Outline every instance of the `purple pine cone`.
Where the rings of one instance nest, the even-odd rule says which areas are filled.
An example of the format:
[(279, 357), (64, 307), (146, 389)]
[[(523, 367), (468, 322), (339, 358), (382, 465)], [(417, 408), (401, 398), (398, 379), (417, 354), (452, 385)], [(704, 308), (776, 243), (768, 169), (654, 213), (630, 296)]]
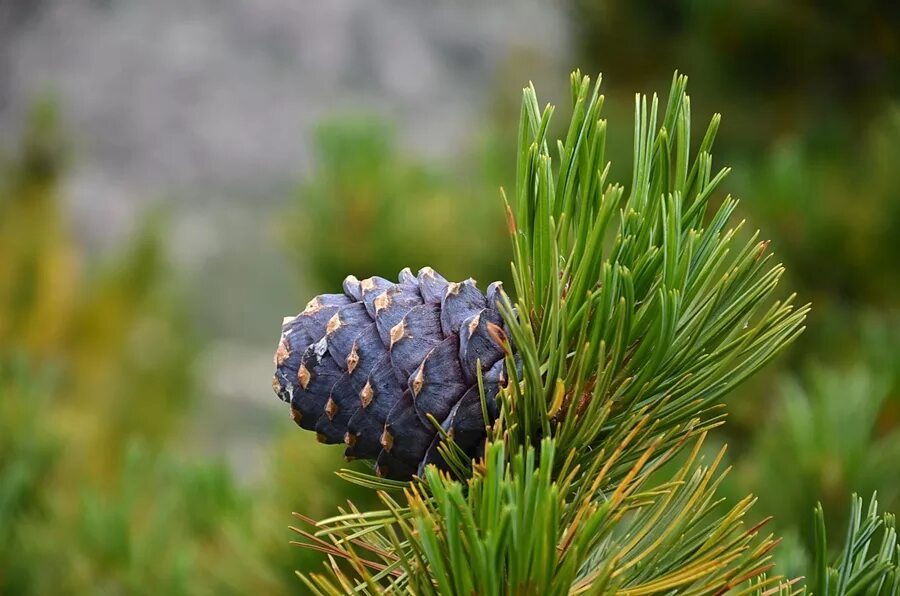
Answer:
[(447, 467), (437, 448), (443, 437), (429, 420), (430, 414), (471, 458), (480, 455), (486, 435), (477, 380), (477, 361), (481, 364), (490, 422), (498, 415), (496, 396), (505, 379), (503, 343), (508, 344), (498, 309), (501, 283), (493, 282), (484, 295), (471, 279), (453, 284), (426, 266), (415, 277), (408, 268), (400, 272), (398, 284), (377, 276), (359, 281), (351, 275), (344, 281), (342, 294), (324, 294), (312, 299), (301, 314), (285, 320), (275, 358), (276, 370), (272, 385), (280, 399), (291, 404), (291, 417), (302, 428), (315, 431), (321, 443), (346, 443), (345, 457), (374, 460), (378, 475), (406, 481), (430, 463)]

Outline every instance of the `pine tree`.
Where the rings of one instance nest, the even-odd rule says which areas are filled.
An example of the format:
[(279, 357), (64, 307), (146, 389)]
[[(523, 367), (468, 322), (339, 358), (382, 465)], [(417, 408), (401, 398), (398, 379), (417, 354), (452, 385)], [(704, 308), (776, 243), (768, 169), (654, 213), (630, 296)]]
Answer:
[[(722, 451), (710, 457), (702, 448), (706, 434), (725, 420), (720, 402), (732, 389), (770, 361), (802, 331), (808, 306), (795, 307), (794, 296), (779, 299), (777, 289), (783, 271), (764, 241), (731, 222), (738, 201), (716, 194), (729, 169), (714, 170), (710, 151), (721, 119), (714, 115), (692, 159), (690, 102), (684, 77), (676, 74), (660, 121), (658, 97), (636, 96), (633, 169), (630, 184), (611, 183), (604, 153), (607, 129), (599, 86), (577, 72), (571, 78), (572, 114), (566, 137), (553, 145), (547, 138), (553, 107), (540, 108), (532, 86), (523, 94), (515, 193), (503, 199), (513, 248), (514, 299), (501, 292), (496, 303), (506, 333), (494, 335), (502, 349), (507, 381), (494, 391), (485, 390), (484, 366), (477, 366), (475, 378), (485, 422), (485, 443), (475, 454), (429, 417), (442, 440), (437, 446), (443, 466), (425, 465), (413, 481), (403, 482), (344, 470), (342, 477), (377, 490), (383, 508), (364, 512), (349, 504), (335, 517), (317, 522), (298, 514), (302, 545), (327, 554), (326, 573), (300, 576), (313, 593), (512, 594), (787, 594), (804, 591), (802, 579), (781, 577), (771, 561), (778, 539), (764, 531), (765, 519), (752, 510), (753, 496), (726, 505), (715, 493), (724, 475)], [(877, 517), (875, 501), (865, 517), (857, 500), (845, 550), (835, 564), (829, 567), (823, 527), (810, 584), (817, 594), (899, 594), (897, 538), (891, 516)], [(883, 540), (869, 552), (875, 533)]]

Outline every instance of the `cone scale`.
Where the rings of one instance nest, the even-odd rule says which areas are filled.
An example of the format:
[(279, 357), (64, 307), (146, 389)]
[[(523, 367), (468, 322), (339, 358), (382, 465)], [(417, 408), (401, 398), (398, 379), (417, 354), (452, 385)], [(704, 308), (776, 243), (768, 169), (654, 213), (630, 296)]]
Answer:
[[(430, 463), (447, 467), (437, 449), (446, 433), (469, 457), (477, 457), (483, 447), (486, 431), (477, 378), (480, 364), (490, 424), (499, 415), (495, 397), (504, 381), (504, 346), (507, 342), (497, 305), (502, 285), (494, 281), (483, 294), (471, 279), (458, 283), (449, 282), (428, 266), (416, 275), (404, 268), (397, 283), (377, 276), (361, 280), (347, 276), (341, 294), (323, 294), (312, 299), (301, 314), (285, 319), (276, 353), (273, 388), (280, 399), (290, 404), (291, 417), (301, 428), (316, 432), (321, 443), (346, 443), (345, 458), (373, 460), (378, 475), (406, 481)], [(444, 432), (438, 432), (431, 418), (439, 422)]]

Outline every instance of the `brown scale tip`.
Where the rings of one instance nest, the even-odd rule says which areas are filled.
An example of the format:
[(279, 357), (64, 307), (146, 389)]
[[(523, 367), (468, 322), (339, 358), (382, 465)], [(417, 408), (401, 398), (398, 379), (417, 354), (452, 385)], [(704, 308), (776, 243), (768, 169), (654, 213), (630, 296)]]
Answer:
[(282, 366), (286, 360), (290, 357), (291, 353), (286, 338), (282, 336), (274, 356), (274, 362), (276, 366)]
[(321, 307), (319, 297), (315, 297), (308, 302), (304, 310), (300, 315), (308, 315), (313, 314), (318, 311)]
[(425, 361), (423, 361), (418, 368), (411, 387), (413, 393), (413, 397), (417, 397), (421, 391), (425, 383), (424, 371), (424, 367)]
[(390, 294), (386, 291), (380, 294), (375, 298), (374, 302), (374, 306), (376, 313), (390, 306), (392, 300)]
[(320, 432), (317, 432), (316, 435), (317, 441), (324, 444), (327, 444), (328, 442), (327, 436)]
[(390, 347), (393, 347), (393, 345), (402, 339), (405, 334), (405, 319), (401, 319), (396, 325), (391, 328), (390, 333)]
[(332, 420), (339, 410), (339, 408), (335, 401), (330, 397), (326, 403), (325, 408), (325, 412), (329, 419)]
[(357, 439), (357, 435), (352, 433), (348, 431), (344, 435), (344, 443), (351, 447), (355, 446)]
[(332, 333), (340, 327), (342, 323), (340, 319), (339, 311), (334, 314), (327, 323), (326, 328), (326, 335)]
[(480, 322), (480, 313), (479, 313), (473, 317), (468, 326), (468, 330), (471, 337), (476, 331)]
[(351, 351), (348, 355), (346, 359), (347, 369), (348, 373), (353, 373), (359, 361), (358, 349), (358, 345), (356, 341), (354, 341)]
[(374, 397), (374, 391), (369, 380), (360, 392), (361, 404), (363, 408), (367, 408), (371, 402)]
[(310, 371), (306, 368), (305, 364), (301, 364), (298, 370), (298, 374), (297, 374), (300, 385), (304, 390), (306, 390), (311, 378)]
[(293, 421), (298, 425), (300, 425), (302, 420), (302, 415), (301, 411), (297, 409), (292, 406), (290, 409), (290, 416)]
[(373, 278), (369, 277), (360, 281), (360, 287), (364, 292), (368, 292), (375, 288), (375, 282)]
[(276, 394), (280, 394), (281, 392), (281, 385), (277, 377), (278, 376), (273, 376), (272, 381), (272, 387)]
[(383, 478), (388, 475), (388, 470), (387, 466), (376, 464), (375, 469), (375, 473), (377, 477)]
[(390, 453), (392, 449), (394, 441), (394, 437), (385, 426), (382, 434), (380, 438), (380, 443), (386, 452)]

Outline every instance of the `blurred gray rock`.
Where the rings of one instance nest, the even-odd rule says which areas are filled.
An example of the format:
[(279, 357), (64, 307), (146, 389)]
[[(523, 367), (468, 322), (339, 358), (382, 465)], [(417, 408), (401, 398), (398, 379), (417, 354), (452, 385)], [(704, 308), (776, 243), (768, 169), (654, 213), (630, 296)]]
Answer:
[(33, 97), (50, 92), (58, 97), (76, 149), (75, 166), (66, 192), (80, 223), (91, 238), (104, 237), (126, 228), (138, 205), (154, 199), (266, 201), (282, 200), (281, 189), (294, 182), (309, 164), (308, 137), (310, 126), (328, 112), (362, 109), (384, 114), (398, 123), (401, 139), (412, 149), (436, 156), (452, 151), (472, 129), (464, 124), (478, 115), (493, 78), (510, 53), (524, 49), (560, 62), (567, 51), (563, 16), (552, 4), (533, 0), (460, 1), (351, 0), (0, 0), (0, 134), (5, 144), (14, 137)]

